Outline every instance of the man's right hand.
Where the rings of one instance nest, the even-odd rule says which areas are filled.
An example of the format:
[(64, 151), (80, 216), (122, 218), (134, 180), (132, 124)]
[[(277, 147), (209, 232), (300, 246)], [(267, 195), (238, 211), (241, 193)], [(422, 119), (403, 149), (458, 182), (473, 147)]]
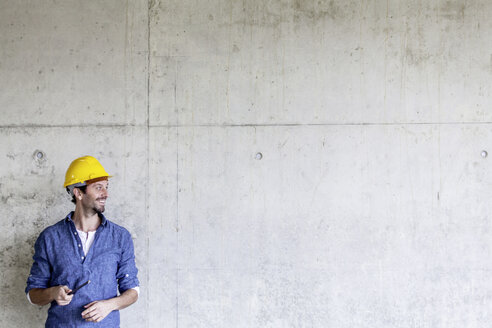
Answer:
[(56, 301), (58, 305), (63, 306), (68, 305), (71, 301), (73, 297), (73, 293), (72, 295), (68, 295), (71, 291), (71, 289), (66, 286), (54, 286), (56, 287), (51, 287), (51, 297), (52, 297), (54, 301)]
[(41, 306), (47, 305), (53, 301), (56, 301), (58, 305), (62, 306), (67, 305), (72, 301), (73, 295), (67, 295), (72, 290), (66, 286), (58, 285), (60, 286), (56, 286), (47, 288), (34, 288), (29, 291), (29, 296), (31, 303)]

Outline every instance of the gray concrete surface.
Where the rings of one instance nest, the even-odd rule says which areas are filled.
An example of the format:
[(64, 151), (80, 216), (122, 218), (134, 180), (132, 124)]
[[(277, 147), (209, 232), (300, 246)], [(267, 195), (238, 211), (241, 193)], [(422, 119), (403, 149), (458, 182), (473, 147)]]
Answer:
[(107, 217), (129, 228), (134, 238), (142, 288), (139, 302), (122, 312), (122, 327), (487, 327), (491, 321), (492, 267), (491, 181), (490, 160), (482, 151), (492, 152), (492, 46), (492, 3), (486, 0), (236, 1), (110, 1), (0, 0), (0, 178), (0, 279), (3, 295), (0, 301), (0, 327), (42, 327), (47, 309), (29, 305), (23, 292), (31, 261), (34, 240), (43, 228), (61, 219), (73, 207), (62, 188), (65, 169), (73, 158), (88, 154), (96, 156), (113, 175)]

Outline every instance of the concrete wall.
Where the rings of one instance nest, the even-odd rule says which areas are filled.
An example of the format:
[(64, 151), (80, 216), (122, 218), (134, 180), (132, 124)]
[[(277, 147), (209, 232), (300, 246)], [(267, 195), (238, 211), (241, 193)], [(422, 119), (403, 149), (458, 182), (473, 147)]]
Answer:
[(483, 151), (492, 152), (492, 19), (492, 2), (485, 0), (358, 0), (304, 1), (299, 0), (119, 1), (0, 0), (0, 228), (0, 279), (3, 295), (0, 299), (0, 327), (42, 327), (47, 309), (29, 305), (23, 293), (36, 237), (43, 228), (63, 218), (72, 206), (62, 188), (64, 172), (73, 158), (87, 154), (95, 155), (113, 175), (107, 216), (130, 229), (134, 238), (142, 288), (140, 302), (121, 312), (124, 327), (486, 327), (492, 319), (492, 246), (490, 158)]

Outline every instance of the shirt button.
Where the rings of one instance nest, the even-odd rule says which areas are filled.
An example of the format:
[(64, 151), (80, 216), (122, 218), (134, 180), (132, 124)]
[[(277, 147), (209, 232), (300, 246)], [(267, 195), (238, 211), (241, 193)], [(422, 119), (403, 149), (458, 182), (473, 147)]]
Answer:
[(128, 277), (129, 275), (130, 274), (126, 274), (125, 277)]
[(77, 232), (74, 232), (74, 235), (77, 235)]
[(84, 256), (82, 256), (81, 259), (84, 260)]
[(78, 244), (79, 249), (81, 246), (81, 244)]

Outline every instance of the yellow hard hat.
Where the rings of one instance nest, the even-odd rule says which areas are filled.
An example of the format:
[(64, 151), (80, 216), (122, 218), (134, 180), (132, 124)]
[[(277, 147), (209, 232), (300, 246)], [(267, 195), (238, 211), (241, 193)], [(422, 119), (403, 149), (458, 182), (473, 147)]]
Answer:
[(86, 181), (101, 178), (107, 177), (107, 178), (111, 177), (105, 170), (103, 166), (101, 165), (97, 159), (91, 156), (85, 156), (76, 159), (71, 163), (66, 173), (64, 187), (77, 184), (85, 184)]

